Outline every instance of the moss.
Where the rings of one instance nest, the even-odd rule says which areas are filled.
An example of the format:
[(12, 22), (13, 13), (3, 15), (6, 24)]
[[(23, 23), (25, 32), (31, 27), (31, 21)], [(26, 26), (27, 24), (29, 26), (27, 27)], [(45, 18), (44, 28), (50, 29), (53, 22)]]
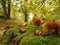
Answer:
[(60, 45), (59, 41), (60, 43), (60, 36), (55, 35), (55, 34), (47, 36), (43, 37), (45, 36), (36, 36), (32, 33), (24, 37), (21, 41), (19, 45)]

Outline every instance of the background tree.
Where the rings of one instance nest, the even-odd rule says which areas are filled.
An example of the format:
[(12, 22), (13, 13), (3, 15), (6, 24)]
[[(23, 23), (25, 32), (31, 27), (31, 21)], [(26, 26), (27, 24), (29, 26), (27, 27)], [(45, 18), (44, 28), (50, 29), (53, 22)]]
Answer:
[(3, 14), (5, 19), (7, 18), (7, 14), (6, 5), (6, 0), (1, 0), (3, 10)]
[(8, 0), (8, 9), (7, 14), (8, 12), (7, 18), (10, 19), (10, 15), (11, 9), (11, 0)]
[[(1, 0), (1, 2), (3, 10), (3, 14), (5, 19), (10, 19), (10, 9), (11, 11), (10, 7), (11, 9), (10, 5), (10, 1), (12, 0)], [(7, 4), (7, 2), (8, 2), (8, 3)]]
[(21, 19), (25, 19), (24, 20), (26, 23), (29, 19), (29, 15), (30, 17), (31, 13), (34, 15), (35, 15), (39, 17), (42, 15), (47, 16), (52, 15), (52, 17), (55, 17), (53, 15), (59, 15), (60, 13), (59, 8), (60, 10), (60, 0), (1, 0), (1, 2), (3, 10), (4, 17), (7, 19), (11, 17), (9, 16), (14, 17), (16, 18), (14, 19), (19, 19), (17, 18)]

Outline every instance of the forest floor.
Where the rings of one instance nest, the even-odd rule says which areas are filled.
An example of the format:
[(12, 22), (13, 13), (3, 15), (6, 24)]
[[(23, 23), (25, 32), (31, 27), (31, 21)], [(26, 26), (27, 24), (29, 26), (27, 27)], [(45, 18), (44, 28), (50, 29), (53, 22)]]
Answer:
[[(14, 34), (16, 37), (15, 40), (16, 38), (15, 43), (17, 45), (60, 45), (60, 36), (54, 33), (54, 34), (43, 36), (43, 35), (39, 35), (39, 36), (34, 34), (34, 32), (36, 29), (40, 29), (42, 33), (43, 34), (44, 34), (44, 31), (42, 27), (40, 25), (39, 27), (29, 24), (31, 25), (23, 26), (18, 26), (20, 27), (18, 28), (12, 28), (8, 30), (4, 39), (2, 45), (8, 45), (10, 43), (7, 43), (11, 41), (11, 38), (10, 37)], [(20, 28), (23, 28), (27, 31), (25, 33), (21, 33), (20, 34), (19, 29)], [(18, 42), (18, 43), (17, 44), (17, 42)], [(13, 33), (13, 34), (12, 34), (12, 33)]]
[(5, 30), (3, 29), (7, 26), (11, 26), (14, 27), (20, 24), (22, 22), (20, 22), (16, 20), (10, 19), (12, 20), (6, 20), (0, 19), (0, 30)]
[[(9, 32), (9, 29), (6, 35), (6, 36), (3, 41), (3, 45), (8, 45), (9, 39), (10, 41), (11, 32), (12, 32), (16, 33), (13, 35), (17, 34), (17, 38), (16, 36), (18, 42), (20, 39), (19, 45), (60, 45), (60, 36), (56, 34), (55, 33), (50, 35), (44, 36), (41, 35), (39, 36), (34, 35), (34, 32), (36, 29), (40, 29), (43, 35), (45, 33), (44, 29), (42, 27), (43, 24), (39, 26), (36, 26), (32, 24), (28, 24), (27, 26), (18, 26), (22, 23), (21, 22), (14, 20), (5, 20), (7, 21), (3, 20), (0, 20), (0, 38), (1, 36), (0, 40), (2, 38), (1, 35), (3, 33), (1, 33), (3, 29), (4, 31), (6, 26), (11, 26), (15, 28), (10, 30)], [(54, 19), (59, 22), (60, 22), (60, 15), (58, 16), (57, 14), (56, 17), (52, 16), (47, 16), (45, 20), (44, 21), (46, 22), (51, 20), (55, 20)], [(26, 32), (25, 33), (21, 33), (19, 32), (19, 28), (25, 28), (26, 30)], [(16, 27), (17, 26), (19, 27)], [(1, 45), (1, 42), (0, 44)]]

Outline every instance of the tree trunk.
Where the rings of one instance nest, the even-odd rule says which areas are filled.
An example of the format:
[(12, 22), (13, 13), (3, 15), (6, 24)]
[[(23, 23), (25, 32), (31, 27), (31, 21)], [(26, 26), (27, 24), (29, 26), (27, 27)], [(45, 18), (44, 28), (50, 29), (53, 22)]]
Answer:
[[(27, 9), (25, 6), (23, 10), (24, 12), (25, 18), (25, 22), (29, 21), (28, 20), (28, 16)], [(29, 0), (24, 0), (26, 4), (26, 2)]]
[(7, 15), (6, 4), (6, 0), (1, 0), (3, 10), (4, 18), (7, 19)]
[(6, 0), (1, 0), (3, 11), (3, 12), (5, 19), (10, 19), (10, 12), (11, 8), (10, 10), (11, 6), (10, 8), (10, 1), (12, 0), (8, 0), (8, 9), (6, 9)]
[(25, 22), (29, 21), (28, 20), (27, 17), (28, 17), (26, 13), (25, 16)]
[(25, 22), (29, 21), (28, 20), (27, 8), (26, 10), (25, 8), (24, 12), (25, 18)]
[(10, 19), (10, 18), (11, 6), (10, 4), (11, 0), (8, 0), (8, 7), (7, 18)]

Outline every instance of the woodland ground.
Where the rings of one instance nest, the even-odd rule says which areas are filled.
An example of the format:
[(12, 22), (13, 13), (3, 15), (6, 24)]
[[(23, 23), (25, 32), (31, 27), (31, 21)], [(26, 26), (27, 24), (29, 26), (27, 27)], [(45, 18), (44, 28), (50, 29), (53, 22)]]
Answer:
[[(1, 35), (2, 33), (1, 32), (2, 32), (2, 30), (4, 30), (4, 28), (6, 25), (18, 26), (10, 29), (7, 31), (7, 33), (5, 37), (3, 37), (3, 43), (0, 41), (1, 42), (0, 45), (8, 45), (9, 41), (10, 41), (10, 38), (12, 36), (12, 31), (14, 33), (14, 35), (17, 35), (17, 37), (16, 37), (16, 44), (17, 44), (17, 41), (19, 45), (60, 45), (60, 36), (54, 33), (55, 34), (47, 35), (47, 36), (42, 36), (41, 34), (40, 36), (34, 35), (34, 32), (36, 29), (40, 29), (43, 35), (45, 32), (43, 28), (43, 24), (39, 26), (36, 26), (30, 23), (28, 23), (28, 25), (27, 26), (21, 26), (19, 25), (20, 22), (16, 22), (16, 21), (10, 20), (11, 21), (7, 20), (7, 21), (0, 21), (0, 29), (1, 31), (0, 31), (0, 39), (2, 39), (2, 36)], [(46, 19), (44, 20), (44, 22), (50, 21), (49, 20), (54, 20), (54, 19), (60, 22), (60, 15), (56, 15), (55, 17), (54, 16), (47, 16)], [(26, 29), (26, 32), (25, 33), (21, 33), (19, 32), (19, 28), (23, 27), (24, 28)], [(14, 22), (12, 23), (12, 22)], [(16, 23), (15, 22), (16, 22)], [(19, 42), (18, 41), (19, 41)], [(2, 44), (1, 43), (2, 43)]]

